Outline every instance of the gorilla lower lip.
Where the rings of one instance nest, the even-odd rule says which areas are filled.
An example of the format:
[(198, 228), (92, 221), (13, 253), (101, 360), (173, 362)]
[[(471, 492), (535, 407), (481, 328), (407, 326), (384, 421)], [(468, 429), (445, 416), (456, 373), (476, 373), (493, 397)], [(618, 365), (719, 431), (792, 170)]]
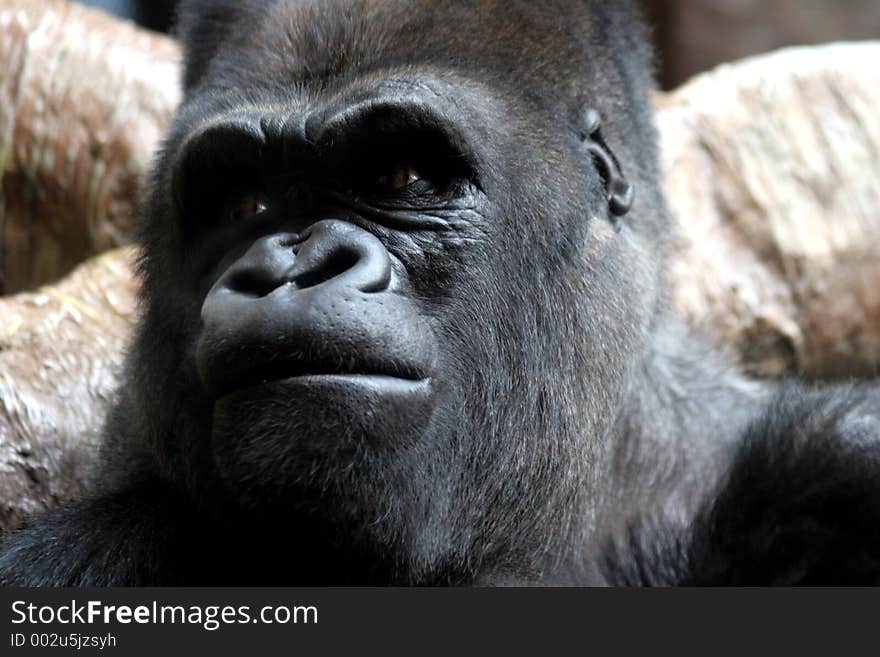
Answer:
[(349, 381), (353, 383), (384, 383), (393, 382), (410, 385), (417, 384), (421, 384), (429, 380), (381, 374), (347, 373), (323, 373), (321, 374), (294, 375), (281, 380), (311, 382), (309, 381), (318, 382), (332, 380)]
[(281, 380), (286, 382), (318, 385), (328, 383), (333, 383), (359, 385), (377, 389), (385, 389), (390, 392), (397, 391), (411, 391), (416, 388), (427, 388), (430, 384), (430, 378), (415, 379), (379, 374), (317, 374), (315, 375), (300, 375)]
[[(376, 426), (368, 435), (410, 435), (410, 440), (421, 431), (410, 431), (421, 425), (431, 413), (437, 395), (430, 378), (410, 379), (380, 374), (334, 374), (298, 375), (259, 382), (233, 390), (215, 400), (215, 411), (236, 423), (249, 416), (249, 412), (241, 413), (241, 409), (268, 408), (277, 405), (284, 408), (285, 418), (309, 417), (309, 424), (321, 435), (344, 435), (351, 426)], [(391, 430), (396, 418), (406, 418), (401, 427)], [(299, 428), (296, 433), (303, 435), (303, 429)], [(388, 441), (383, 439), (382, 444), (387, 445)], [(231, 434), (239, 435), (237, 430)]]
[(282, 371), (270, 372), (262, 372), (257, 375), (246, 377), (220, 394), (219, 398), (247, 389), (274, 384), (293, 384), (305, 386), (358, 386), (377, 393), (410, 393), (421, 390), (428, 391), (430, 383), (430, 378), (405, 374), (391, 374), (375, 372), (337, 372), (329, 371), (323, 372), (295, 371), (300, 368), (286, 368)]

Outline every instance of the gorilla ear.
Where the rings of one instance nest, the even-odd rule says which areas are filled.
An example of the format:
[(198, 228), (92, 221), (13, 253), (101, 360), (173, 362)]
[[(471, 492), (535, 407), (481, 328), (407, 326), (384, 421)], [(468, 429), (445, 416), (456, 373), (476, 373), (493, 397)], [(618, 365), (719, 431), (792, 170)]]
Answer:
[(612, 221), (619, 229), (619, 223), (618, 219), (626, 215), (631, 209), (634, 198), (634, 187), (625, 176), (617, 157), (605, 141), (601, 133), (601, 116), (597, 110), (589, 108), (583, 114), (584, 129), (582, 135), (587, 151), (589, 152), (605, 186)]
[(183, 45), (184, 53), (184, 71), (183, 78), (184, 90), (187, 94), (196, 86), (205, 74), (209, 64), (222, 45), (231, 35), (234, 25), (243, 19), (252, 9), (253, 2), (246, 0), (182, 0), (177, 7), (174, 24), (174, 34)]

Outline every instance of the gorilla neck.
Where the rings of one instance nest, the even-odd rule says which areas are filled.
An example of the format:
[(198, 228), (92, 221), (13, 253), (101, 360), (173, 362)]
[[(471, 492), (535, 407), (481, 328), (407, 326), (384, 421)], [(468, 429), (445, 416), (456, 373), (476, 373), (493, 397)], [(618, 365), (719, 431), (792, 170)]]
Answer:
[(712, 490), (729, 463), (733, 450), (747, 425), (771, 397), (777, 386), (768, 382), (753, 381), (744, 377), (718, 352), (691, 335), (673, 319), (656, 332), (652, 348), (622, 409), (615, 429), (612, 491), (614, 495), (603, 515), (615, 519), (614, 524), (631, 521), (636, 513), (648, 515), (656, 512), (675, 521), (687, 522), (693, 514), (697, 502)]

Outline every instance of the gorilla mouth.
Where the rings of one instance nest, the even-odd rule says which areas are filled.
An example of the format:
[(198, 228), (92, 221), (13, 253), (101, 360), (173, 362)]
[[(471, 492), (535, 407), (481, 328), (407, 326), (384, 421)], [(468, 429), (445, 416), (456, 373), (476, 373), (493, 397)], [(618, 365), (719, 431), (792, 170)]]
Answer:
[(215, 392), (218, 399), (246, 389), (281, 382), (296, 382), (304, 384), (334, 383), (339, 384), (365, 384), (373, 389), (399, 391), (404, 387), (425, 387), (431, 379), (424, 372), (415, 367), (392, 360), (372, 363), (323, 360), (295, 360), (291, 359), (268, 362), (256, 367), (251, 366), (245, 370), (233, 367), (223, 379), (216, 382)]

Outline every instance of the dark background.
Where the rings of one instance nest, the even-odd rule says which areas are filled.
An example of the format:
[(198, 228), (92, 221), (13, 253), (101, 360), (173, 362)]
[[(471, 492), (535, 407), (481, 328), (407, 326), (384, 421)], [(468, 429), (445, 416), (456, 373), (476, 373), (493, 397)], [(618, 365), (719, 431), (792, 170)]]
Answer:
[[(664, 89), (674, 87), (698, 72), (709, 69), (720, 63), (790, 45), (811, 44), (832, 41), (880, 38), (880, 0), (642, 0), (655, 28), (655, 37), (661, 57), (659, 76)], [(78, 0), (84, 4), (98, 6), (123, 16), (129, 17), (150, 28), (165, 31), (170, 24), (175, 0)]]
[(665, 88), (676, 86), (696, 73), (712, 68), (718, 64), (792, 45), (805, 45), (844, 40), (880, 39), (880, 0), (642, 0), (655, 28), (655, 36), (662, 59), (660, 77)]
[(76, 0), (81, 4), (95, 6), (124, 17), (131, 18), (142, 25), (158, 31), (167, 31), (171, 21), (176, 0)]

